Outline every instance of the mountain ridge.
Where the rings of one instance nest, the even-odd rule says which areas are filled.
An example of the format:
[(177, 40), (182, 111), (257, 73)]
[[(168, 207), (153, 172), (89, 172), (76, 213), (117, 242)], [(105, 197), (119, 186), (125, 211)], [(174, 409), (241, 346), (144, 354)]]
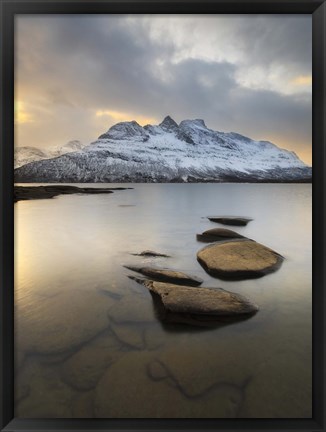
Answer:
[(15, 180), (21, 182), (41, 181), (46, 182), (221, 182), (225, 181), (254, 182), (310, 182), (312, 175), (312, 169), (299, 159), (295, 153), (278, 147), (268, 141), (256, 141), (235, 132), (219, 132), (208, 128), (203, 119), (183, 120), (178, 124), (168, 115), (159, 125), (139, 125), (136, 121), (120, 122), (112, 126), (95, 141), (81, 149), (53, 158), (29, 163), (15, 170)]

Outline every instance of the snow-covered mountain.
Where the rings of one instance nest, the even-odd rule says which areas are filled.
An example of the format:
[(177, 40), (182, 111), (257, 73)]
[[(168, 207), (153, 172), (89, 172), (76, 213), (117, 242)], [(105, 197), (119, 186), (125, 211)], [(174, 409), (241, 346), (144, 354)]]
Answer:
[(14, 155), (14, 167), (17, 168), (28, 163), (35, 161), (46, 159), (48, 156), (46, 153), (38, 148), (30, 146), (22, 146), (24, 147), (19, 147), (15, 148)]
[(86, 146), (77, 140), (72, 140), (62, 146), (56, 147), (46, 150), (42, 150), (36, 147), (28, 146), (19, 147), (15, 148), (14, 155), (14, 167), (18, 168), (28, 163), (41, 160), (48, 159), (62, 155), (71, 152), (80, 150)]
[(183, 120), (179, 125), (169, 115), (158, 125), (141, 126), (135, 121), (117, 123), (91, 144), (80, 150), (54, 158), (30, 163), (15, 170), (15, 180), (21, 182), (212, 182), (227, 181), (262, 182), (266, 181), (281, 182), (296, 182), (311, 181), (312, 169), (300, 160), (295, 153), (282, 149), (267, 141), (256, 141), (236, 133), (218, 132), (207, 128), (203, 119)]
[(63, 155), (67, 153), (68, 153), (81, 150), (86, 146), (78, 140), (71, 140), (62, 146), (56, 147), (52, 149), (49, 150), (49, 153), (50, 157), (55, 157)]

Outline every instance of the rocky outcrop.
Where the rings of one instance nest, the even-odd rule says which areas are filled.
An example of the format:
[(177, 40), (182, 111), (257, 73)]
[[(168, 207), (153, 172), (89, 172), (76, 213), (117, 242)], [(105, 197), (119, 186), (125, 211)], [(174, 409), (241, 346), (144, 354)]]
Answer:
[(238, 294), (227, 291), (221, 288), (196, 288), (136, 278), (137, 277), (129, 277), (137, 282), (142, 284), (154, 294), (159, 297), (164, 308), (165, 314), (161, 316), (163, 320), (170, 322), (175, 322), (203, 326), (212, 325), (218, 321), (232, 319), (241, 318), (255, 314), (258, 310), (258, 306), (252, 303), (246, 298)]
[(142, 274), (154, 280), (172, 283), (180, 285), (199, 286), (203, 281), (203, 280), (194, 276), (191, 276), (181, 272), (173, 270), (157, 268), (153, 267), (147, 267), (127, 265), (123, 267), (128, 269)]
[(283, 261), (283, 257), (271, 249), (252, 240), (244, 239), (238, 239), (236, 240), (222, 242), (207, 246), (197, 253), (197, 258), (199, 262), (208, 273), (214, 276), (227, 279), (241, 279), (261, 277), (278, 269)]
[(205, 231), (201, 234), (197, 234), (197, 236), (196, 237), (198, 241), (205, 242), (210, 242), (221, 241), (229, 239), (237, 238), (241, 238), (245, 237), (241, 235), (234, 231), (227, 229), (219, 228), (215, 228), (213, 229), (207, 230)]
[(208, 219), (213, 222), (215, 222), (226, 225), (241, 226), (246, 226), (252, 219), (244, 217), (240, 217), (218, 216), (212, 216), (208, 217)]

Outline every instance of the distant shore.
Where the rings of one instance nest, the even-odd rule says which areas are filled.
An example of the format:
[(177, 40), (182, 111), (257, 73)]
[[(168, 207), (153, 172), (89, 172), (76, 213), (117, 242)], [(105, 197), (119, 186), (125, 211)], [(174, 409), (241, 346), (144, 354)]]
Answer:
[(44, 199), (52, 198), (58, 195), (65, 194), (100, 194), (113, 193), (114, 190), (121, 190), (132, 189), (130, 188), (119, 187), (107, 188), (98, 188), (82, 187), (62, 185), (50, 185), (48, 186), (14, 186), (14, 203), (21, 200)]

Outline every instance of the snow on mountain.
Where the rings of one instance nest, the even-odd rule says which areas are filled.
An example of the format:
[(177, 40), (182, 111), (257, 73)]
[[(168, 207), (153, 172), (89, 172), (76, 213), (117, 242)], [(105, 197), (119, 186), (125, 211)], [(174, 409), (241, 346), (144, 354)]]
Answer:
[(14, 155), (14, 167), (17, 168), (28, 163), (40, 160), (45, 159), (49, 156), (46, 153), (39, 149), (35, 147), (27, 146), (23, 146), (25, 147), (19, 147), (15, 148)]
[(81, 150), (86, 146), (83, 144), (78, 140), (71, 140), (62, 146), (56, 147), (52, 149), (49, 150), (49, 157), (56, 157), (68, 153)]
[(82, 150), (86, 146), (77, 140), (72, 140), (62, 146), (53, 148), (46, 151), (38, 148), (29, 146), (19, 147), (15, 148), (14, 155), (14, 167), (18, 168), (28, 163), (60, 156), (70, 152)]
[(219, 132), (209, 129), (201, 119), (183, 120), (179, 125), (169, 115), (158, 125), (147, 125), (143, 127), (134, 121), (117, 123), (95, 141), (82, 149), (51, 159), (31, 163), (15, 170), (16, 181), (71, 182), (181, 182), (236, 181), (273, 181), (278, 182), (311, 181), (311, 169), (298, 158), (295, 153), (282, 149), (267, 141), (256, 141), (233, 132), (229, 133)]

